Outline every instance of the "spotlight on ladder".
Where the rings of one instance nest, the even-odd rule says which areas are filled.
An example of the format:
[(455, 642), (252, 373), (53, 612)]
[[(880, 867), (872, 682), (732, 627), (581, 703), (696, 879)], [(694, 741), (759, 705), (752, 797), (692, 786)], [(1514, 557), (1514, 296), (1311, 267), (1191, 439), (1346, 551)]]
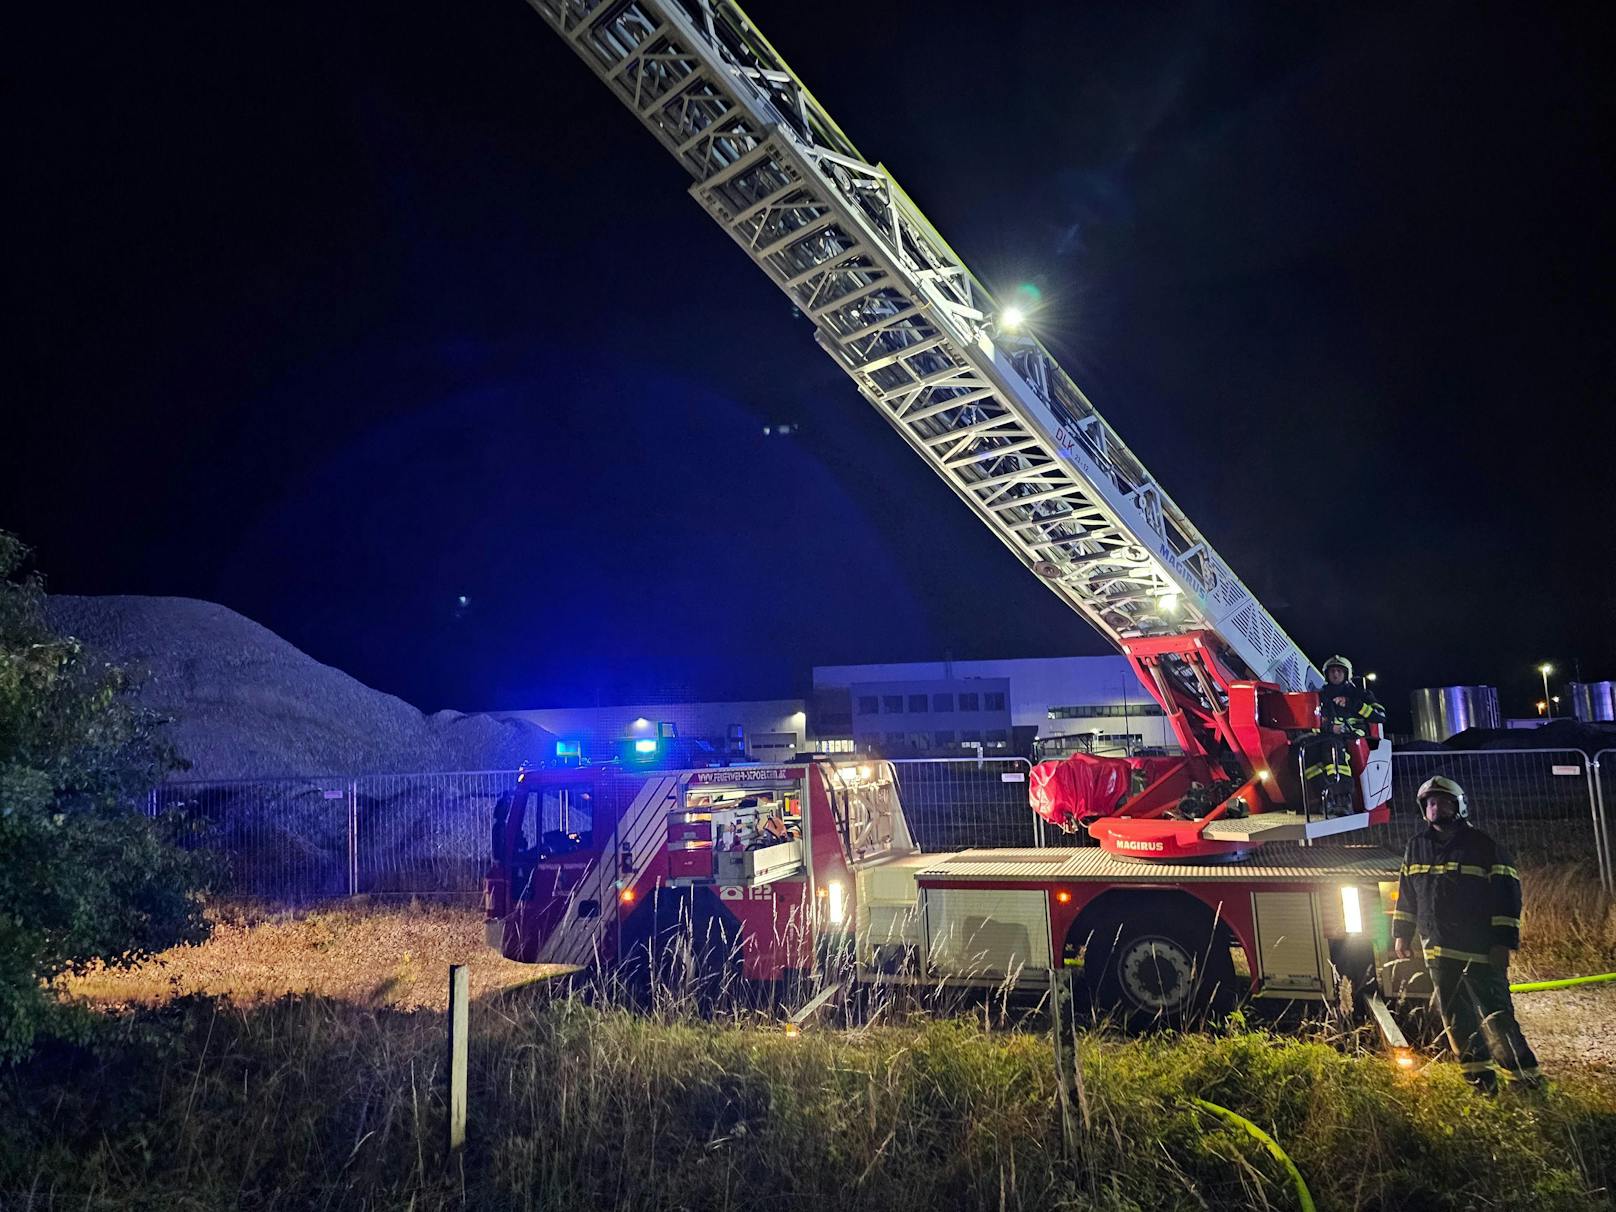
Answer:
[(1012, 306), (1004, 309), (1000, 314), (1000, 326), (1007, 331), (1016, 331), (1025, 323), (1026, 313), (1019, 307)]

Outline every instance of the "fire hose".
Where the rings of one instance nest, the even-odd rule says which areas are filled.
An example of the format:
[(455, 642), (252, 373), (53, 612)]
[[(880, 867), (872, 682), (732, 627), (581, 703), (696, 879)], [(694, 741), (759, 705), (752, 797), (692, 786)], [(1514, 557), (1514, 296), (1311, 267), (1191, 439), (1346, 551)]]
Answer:
[[(1273, 1137), (1249, 1119), (1229, 1109), (1199, 1097), (1191, 1101), (1200, 1110), (1239, 1126), (1261, 1143), (1286, 1171), (1295, 1189), (1302, 1212), (1315, 1212), (1316, 1207), (1303, 1177), (1289, 1156)], [(1616, 981), (1616, 972), (1568, 978), (1510, 984), (1511, 993), (1525, 993), (1562, 989), (1606, 982)]]
[(1530, 982), (1514, 983), (1509, 986), (1511, 993), (1524, 993), (1562, 989), (1604, 982), (1616, 981), (1616, 972), (1560, 979)]
[(1303, 1212), (1316, 1212), (1316, 1207), (1303, 1177), (1288, 1155), (1274, 1138), (1253, 1122), (1233, 1111), (1203, 1099), (1195, 1098), (1193, 1102), (1197, 1108), (1242, 1127), (1245, 1131), (1260, 1142), (1281, 1164), (1289, 1176), (1295, 1188), (1300, 1208)]

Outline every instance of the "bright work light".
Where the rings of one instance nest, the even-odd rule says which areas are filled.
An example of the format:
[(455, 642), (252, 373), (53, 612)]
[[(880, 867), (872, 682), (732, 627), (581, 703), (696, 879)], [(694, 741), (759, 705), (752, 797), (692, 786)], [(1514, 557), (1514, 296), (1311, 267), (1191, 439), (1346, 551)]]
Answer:
[(1363, 933), (1363, 924), (1358, 887), (1350, 885), (1341, 887), (1341, 895), (1343, 914), (1346, 933), (1354, 935)]

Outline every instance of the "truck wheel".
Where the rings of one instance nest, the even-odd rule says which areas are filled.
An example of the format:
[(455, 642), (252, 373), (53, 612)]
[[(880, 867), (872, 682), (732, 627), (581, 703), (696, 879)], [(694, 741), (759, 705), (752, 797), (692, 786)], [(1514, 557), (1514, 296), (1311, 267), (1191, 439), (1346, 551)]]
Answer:
[(1106, 954), (1085, 965), (1097, 1009), (1119, 1015), (1128, 1026), (1182, 1025), (1187, 1018), (1227, 1008), (1235, 1000), (1235, 976), (1229, 946), (1220, 933), (1164, 913), (1139, 916), (1095, 933), (1095, 941), (1106, 940)]

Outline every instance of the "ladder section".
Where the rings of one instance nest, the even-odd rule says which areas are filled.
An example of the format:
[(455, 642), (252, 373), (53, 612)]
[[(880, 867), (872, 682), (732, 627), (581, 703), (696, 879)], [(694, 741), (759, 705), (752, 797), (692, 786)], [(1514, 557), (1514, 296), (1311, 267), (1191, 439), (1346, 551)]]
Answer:
[(1260, 679), (1294, 691), (1322, 684), (1319, 673), (1183, 514), (1038, 341), (1003, 330), (992, 298), (884, 168), (865, 159), (737, 4), (710, 0), (528, 0), (696, 180), (690, 193), (817, 326), (816, 338), (890, 424), (1021, 561), (1116, 645), (1130, 637), (1209, 629)]

